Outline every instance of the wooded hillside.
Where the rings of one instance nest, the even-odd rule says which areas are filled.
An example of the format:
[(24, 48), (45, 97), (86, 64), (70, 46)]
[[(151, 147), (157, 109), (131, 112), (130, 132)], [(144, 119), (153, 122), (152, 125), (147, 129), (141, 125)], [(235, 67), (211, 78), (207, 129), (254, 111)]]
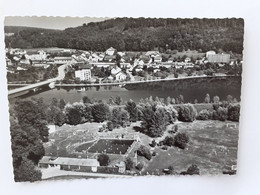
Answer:
[(243, 19), (180, 19), (130, 18), (117, 18), (100, 22), (84, 24), (75, 28), (69, 28), (62, 31), (58, 31), (38, 29), (23, 29), (15, 33), (15, 36), (6, 37), (5, 41), (6, 47), (10, 46), (14, 48), (18, 47), (23, 48), (52, 47), (70, 48), (97, 51), (103, 51), (112, 46), (121, 51), (147, 51), (157, 48), (163, 51), (167, 49), (176, 50), (196, 50), (207, 51), (212, 49), (217, 50), (221, 49), (227, 52), (231, 51), (235, 53), (242, 53), (243, 47), (243, 43), (244, 23)]

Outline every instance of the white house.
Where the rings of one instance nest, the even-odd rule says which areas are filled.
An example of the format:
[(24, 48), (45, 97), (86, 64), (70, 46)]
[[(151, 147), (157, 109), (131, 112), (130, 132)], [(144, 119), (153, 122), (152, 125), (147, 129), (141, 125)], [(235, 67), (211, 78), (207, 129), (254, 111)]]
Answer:
[(121, 72), (121, 68), (120, 68), (117, 66), (111, 69), (111, 74), (114, 75), (119, 74), (117, 73)]
[(115, 76), (114, 74), (114, 79), (117, 81), (122, 81), (126, 79), (127, 77), (127, 75), (125, 73), (121, 72), (117, 73)]
[(72, 58), (70, 57), (55, 57), (54, 59), (54, 63), (58, 65), (65, 64), (72, 61)]
[(91, 70), (89, 69), (81, 69), (83, 70), (79, 70), (75, 71), (75, 77), (80, 79), (81, 81), (86, 80), (90, 80), (91, 78)]
[(161, 55), (157, 55), (152, 58), (154, 58), (154, 62), (161, 63), (162, 61), (162, 56)]
[(184, 62), (187, 63), (191, 62), (191, 58), (187, 57), (188, 58), (185, 58)]
[(8, 66), (12, 66), (13, 65), (12, 61), (8, 58), (6, 56), (5, 60), (6, 58), (6, 65)]
[(160, 55), (160, 52), (158, 51), (148, 51), (144, 54), (147, 56), (151, 56), (149, 57)]
[(27, 56), (25, 57), (31, 60), (46, 60), (47, 56), (46, 52), (42, 50), (40, 50), (36, 53), (38, 54), (25, 55)]
[(208, 59), (209, 55), (215, 55), (216, 53), (216, 52), (211, 50), (211, 51), (206, 52), (206, 56)]
[(116, 49), (112, 47), (110, 47), (110, 48), (106, 50), (105, 54), (110, 56), (115, 55), (116, 51)]

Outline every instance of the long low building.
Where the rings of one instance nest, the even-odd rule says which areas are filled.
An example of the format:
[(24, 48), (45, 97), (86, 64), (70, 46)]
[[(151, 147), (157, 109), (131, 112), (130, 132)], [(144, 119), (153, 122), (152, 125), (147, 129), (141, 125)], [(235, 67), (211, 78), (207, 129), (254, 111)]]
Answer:
[(57, 166), (60, 167), (61, 170), (83, 170), (87, 171), (88, 170), (93, 172), (97, 172), (97, 167), (101, 166), (100, 165), (99, 162), (95, 159), (83, 159), (77, 158), (59, 157), (43, 156), (43, 158), (39, 161), (38, 166), (42, 168), (45, 168)]

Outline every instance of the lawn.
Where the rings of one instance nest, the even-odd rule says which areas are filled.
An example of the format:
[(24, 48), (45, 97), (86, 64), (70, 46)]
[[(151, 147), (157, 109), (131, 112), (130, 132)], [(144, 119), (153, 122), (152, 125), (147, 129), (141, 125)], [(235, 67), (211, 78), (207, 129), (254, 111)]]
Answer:
[(144, 171), (150, 173), (150, 174), (159, 172), (162, 173), (162, 170), (169, 167), (169, 166), (173, 166), (174, 170), (178, 173), (186, 170), (192, 164), (196, 164), (199, 168), (201, 174), (221, 174), (225, 168), (236, 164), (237, 160), (238, 132), (238, 127), (234, 128), (226, 127), (226, 122), (214, 121), (196, 121), (192, 123), (183, 123), (179, 124), (179, 132), (183, 132), (187, 133), (191, 140), (188, 146), (185, 150), (179, 149), (175, 147), (171, 147), (166, 151), (159, 148), (155, 149), (158, 155), (154, 157), (147, 165)]

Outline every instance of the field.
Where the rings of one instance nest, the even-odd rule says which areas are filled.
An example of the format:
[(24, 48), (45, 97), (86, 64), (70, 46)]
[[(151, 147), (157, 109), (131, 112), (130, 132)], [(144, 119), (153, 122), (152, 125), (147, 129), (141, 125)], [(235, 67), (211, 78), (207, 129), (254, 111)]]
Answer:
[[(226, 122), (214, 121), (196, 121), (192, 123), (183, 123), (179, 124), (179, 131), (187, 133), (191, 140), (187, 148), (184, 150), (173, 147), (170, 148), (166, 151), (156, 147), (155, 151), (159, 154), (146, 164), (147, 166), (144, 171), (151, 174), (156, 173), (162, 173), (162, 170), (172, 166), (177, 173), (184, 171), (192, 164), (196, 164), (199, 168), (201, 174), (222, 174), (223, 170), (230, 169), (230, 167), (237, 164), (238, 131), (238, 127), (232, 128), (226, 126)], [(231, 123), (237, 125), (239, 123)]]
[(101, 139), (97, 141), (93, 146), (89, 148), (88, 152), (93, 153), (104, 153), (104, 152), (108, 154), (125, 154), (130, 146), (133, 144), (134, 140), (126, 140), (108, 139)]

